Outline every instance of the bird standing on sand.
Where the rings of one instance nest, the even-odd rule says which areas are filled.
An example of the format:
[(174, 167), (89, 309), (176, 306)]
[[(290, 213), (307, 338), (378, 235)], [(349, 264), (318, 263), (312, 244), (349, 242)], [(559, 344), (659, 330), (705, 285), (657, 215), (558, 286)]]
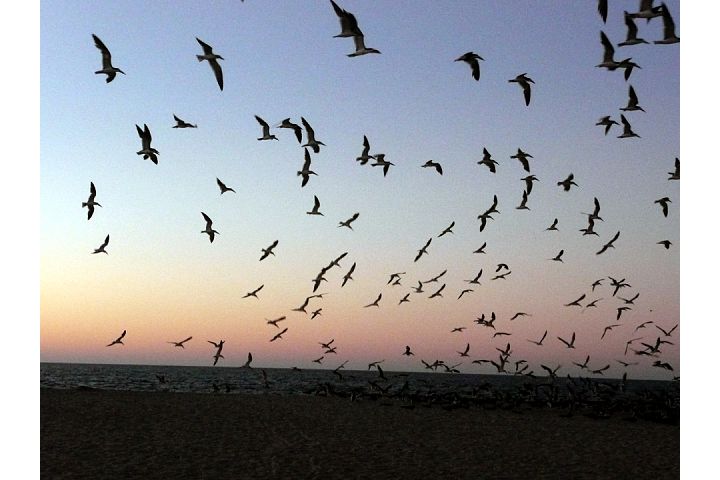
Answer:
[(379, 301), (380, 301), (382, 297), (382, 293), (380, 293), (374, 302), (371, 303), (364, 306), (364, 308), (375, 306), (375, 307), (379, 307)]
[(219, 87), (222, 92), (223, 88), (223, 72), (218, 60), (225, 60), (222, 56), (215, 54), (212, 47), (196, 37), (197, 42), (200, 44), (203, 50), (203, 55), (196, 55), (199, 62), (207, 60), (213, 71)]
[(536, 83), (529, 77), (524, 73), (519, 75), (513, 79), (508, 80), (508, 82), (512, 82), (517, 83), (522, 87), (526, 106), (529, 106), (531, 95), (531, 88), (530, 83)]
[(463, 61), (467, 63), (471, 68), (472, 73), (472, 77), (477, 81), (479, 81), (480, 75), (480, 66), (478, 60), (484, 60), (481, 56), (471, 51), (466, 53), (454, 60), (455, 61)]
[(96, 34), (92, 34), (94, 41), (96, 47), (101, 51), (102, 57), (102, 69), (95, 72), (95, 74), (107, 74), (106, 83), (111, 82), (115, 78), (117, 73), (126, 74), (120, 69), (112, 66), (111, 59), (111, 55), (109, 50)]
[(103, 253), (109, 254), (108, 253), (105, 249), (109, 243), (109, 234), (108, 234), (105, 239), (102, 245), (93, 251), (92, 254)]
[(628, 102), (626, 107), (620, 108), (620, 110), (625, 111), (644, 111), (644, 109), (639, 105), (638, 98), (634, 89), (632, 85), (630, 85), (628, 95)]
[(216, 234), (219, 234), (219, 232), (213, 229), (212, 226), (213, 223), (209, 216), (203, 212), (201, 212), (206, 222), (206, 226), (204, 230), (200, 232), (208, 234), (210, 242), (212, 243)]
[(109, 347), (116, 344), (120, 344), (124, 345), (124, 342), (123, 344), (122, 340), (126, 334), (126, 330), (123, 330), (122, 334), (116, 339), (106, 346)]

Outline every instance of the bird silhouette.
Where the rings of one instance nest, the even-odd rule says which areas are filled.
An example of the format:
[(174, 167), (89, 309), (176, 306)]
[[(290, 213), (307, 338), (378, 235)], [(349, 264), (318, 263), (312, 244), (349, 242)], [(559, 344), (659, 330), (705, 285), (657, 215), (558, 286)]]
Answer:
[(472, 77), (478, 82), (480, 78), (480, 66), (478, 60), (484, 60), (481, 56), (471, 51), (466, 53), (454, 60), (455, 61), (462, 61), (467, 63), (471, 68)]
[(610, 116), (604, 116), (594, 125), (599, 126), (603, 126), (605, 127), (604, 131), (606, 136), (613, 125), (621, 125), (616, 121), (611, 119)]
[(271, 253), (274, 257), (275, 256), (274, 249), (278, 245), (279, 241), (275, 240), (271, 245), (266, 248), (262, 249), (261, 248), (262, 254), (259, 261), (261, 261), (268, 257)]
[(199, 43), (203, 50), (203, 55), (196, 55), (199, 62), (207, 60), (214, 74), (219, 87), (222, 92), (223, 88), (223, 72), (218, 60), (225, 60), (222, 56), (215, 54), (212, 47), (198, 38), (196, 37), (197, 42)]
[(193, 338), (194, 337), (190, 336), (185, 339), (181, 341), (177, 342), (170, 341), (166, 343), (174, 344), (174, 347), (179, 347), (184, 349), (184, 344)]
[(672, 244), (672, 242), (668, 240), (663, 240), (656, 243), (662, 245), (665, 247), (665, 249), (669, 249)]
[(206, 226), (204, 230), (200, 232), (208, 234), (209, 239), (211, 243), (213, 242), (216, 234), (220, 233), (212, 228), (213, 222), (208, 215), (203, 212), (201, 212), (202, 215), (206, 222)]
[(426, 243), (418, 252), (414, 260), (414, 262), (416, 262), (421, 258), (423, 254), (427, 254), (427, 250), (432, 240), (432, 236)]
[(282, 335), (286, 332), (287, 332), (288, 328), (287, 327), (285, 328), (270, 339), (270, 342), (274, 342), (275, 340), (282, 339)]
[[(522, 166), (525, 171), (530, 172), (530, 168), (528, 159), (534, 157), (518, 148), (517, 154), (511, 156), (510, 158), (516, 159), (520, 162)], [(528, 194), (530, 193), (528, 190)]]
[(597, 8), (600, 15), (603, 21), (603, 23), (606, 23), (607, 19), (608, 11), (608, 0), (598, 0), (598, 4)]
[(405, 346), (405, 352), (401, 355), (410, 356), (414, 356), (414, 354), (411, 350), (410, 346)]
[(529, 340), (528, 338), (528, 342), (533, 343), (539, 346), (543, 346), (543, 342), (547, 335), (548, 331), (546, 329), (540, 340), (539, 341)]
[(669, 205), (667, 204), (671, 203), (671, 201), (668, 197), (664, 197), (653, 202), (661, 206), (664, 217), (668, 217)]
[(364, 308), (375, 306), (375, 307), (379, 307), (379, 303), (382, 297), (382, 293), (380, 293), (376, 299), (371, 303), (364, 306)]
[(151, 146), (152, 137), (148, 126), (144, 123), (144, 128), (142, 129), (136, 124), (136, 129), (138, 134), (141, 139), (142, 149), (135, 153), (138, 155), (142, 155), (144, 159), (150, 159), (154, 164), (158, 165), (158, 160), (157, 156), (160, 152)]
[(318, 175), (314, 171), (310, 170), (311, 158), (308, 150), (305, 147), (304, 152), (305, 150), (304, 158), (305, 158), (303, 166), (301, 170), (297, 171), (297, 175), (302, 177), (301, 187), (303, 187), (308, 183), (310, 175)]
[(674, 171), (672, 172), (668, 172), (669, 177), (668, 180), (679, 180), (680, 178), (680, 163), (679, 158), (675, 157), (674, 167)]
[(125, 337), (126, 333), (126, 330), (123, 330), (122, 334), (116, 339), (111, 342), (111, 343), (105, 346), (109, 347), (113, 345), (118, 344), (124, 345), (123, 341), (121, 340)]
[(299, 143), (302, 143), (302, 127), (299, 125), (292, 122), (289, 117), (282, 120), (278, 127), (279, 128), (284, 128), (291, 129), (294, 133)]
[(108, 246), (110, 237), (108, 233), (105, 239), (101, 246), (96, 249), (91, 254), (104, 253), (108, 254), (108, 252), (104, 249)]
[[(306, 130), (306, 134), (307, 142), (301, 146), (308, 147), (312, 148), (313, 152), (317, 154), (320, 150), (320, 146), (326, 146), (323, 142), (316, 140), (314, 131), (313, 129), (304, 117), (301, 117), (301, 122)], [(307, 155), (306, 158), (310, 158)]]
[(483, 158), (481, 161), (477, 162), (479, 165), (483, 165), (487, 166), (492, 173), (496, 173), (496, 169), (495, 165), (499, 163), (491, 158), (490, 152), (485, 148), (483, 148)]
[(309, 215), (315, 215), (324, 216), (322, 215), (324, 214), (319, 211), (320, 207), (320, 202), (317, 196), (314, 196), (314, 203), (313, 207), (311, 211), (305, 212)]
[(620, 232), (618, 231), (609, 242), (604, 245), (603, 246), (596, 254), (599, 255), (603, 253), (609, 248), (615, 248), (614, 246), (614, 242), (619, 238)]
[(570, 191), (572, 185), (578, 186), (574, 181), (574, 174), (570, 173), (566, 179), (561, 181), (557, 182), (557, 186), (562, 186), (565, 192)]
[(339, 227), (346, 227), (350, 229), (350, 230), (354, 230), (353, 229), (351, 225), (359, 216), (359, 212), (355, 212), (351, 217), (344, 221), (339, 222), (338, 228)]
[(95, 45), (101, 52), (102, 58), (102, 69), (95, 72), (95, 74), (106, 74), (106, 83), (110, 83), (115, 78), (117, 73), (126, 74), (122, 70), (113, 66), (111, 60), (111, 54), (109, 50), (96, 34), (92, 34)]
[(452, 229), (455, 225), (455, 221), (451, 221), (453, 222), (439, 234), (438, 237), (439, 238), (448, 233), (453, 233)]
[(638, 28), (634, 21), (633, 16), (626, 11), (624, 13), (624, 18), (625, 24), (627, 28), (626, 40), (617, 44), (619, 47), (626, 46), (635, 45), (645, 43), (645, 44), (649, 43), (645, 40), (637, 37), (638, 33)]
[(586, 296), (586, 294), (582, 294), (579, 298), (574, 301), (564, 305), (565, 306), (567, 307), (572, 306), (581, 306), (580, 303)]
[(556, 217), (551, 225), (551, 226), (545, 229), (547, 231), (558, 231), (557, 224), (558, 224), (558, 220)]
[(274, 135), (270, 135), (270, 127), (268, 123), (263, 119), (257, 115), (255, 115), (255, 118), (262, 128), (263, 136), (257, 139), (257, 140), (261, 141), (266, 140), (280, 140)]
[(575, 336), (575, 332), (573, 332), (572, 335), (571, 339), (569, 342), (566, 340), (558, 336), (558, 340), (559, 340), (566, 345), (567, 348), (574, 349)]
[(536, 83), (529, 77), (524, 73), (517, 76), (513, 79), (508, 80), (508, 82), (512, 82), (517, 83), (522, 87), (526, 106), (529, 106), (531, 95), (531, 88), (530, 83)]
[(352, 274), (354, 271), (356, 267), (356, 263), (353, 263), (353, 264), (348, 272), (344, 275), (343, 280), (341, 287), (344, 287), (347, 282), (347, 281), (352, 280)]
[(364, 40), (364, 35), (356, 35), (352, 37), (354, 41), (355, 47), (355, 51), (352, 53), (346, 55), (349, 57), (354, 57), (372, 53), (378, 54), (382, 53), (380, 51), (374, 48), (366, 47)]
[(368, 163), (368, 161), (375, 158), (374, 156), (369, 154), (370, 149), (370, 145), (366, 135), (363, 138), (363, 150), (360, 156), (356, 158), (356, 161), (360, 162), (361, 165), (364, 165)]
[(197, 124), (191, 124), (179, 118), (177, 115), (173, 114), (174, 120), (175, 118), (176, 124), (171, 128), (197, 128)]
[(332, 0), (331, 3), (340, 23), (341, 29), (340, 34), (334, 36), (335, 38), (342, 37), (351, 37), (359, 35), (364, 35), (358, 26), (357, 21), (354, 15), (341, 8)]
[(439, 163), (432, 161), (434, 160), (428, 160), (420, 167), (426, 168), (431, 167), (429, 168), (434, 168), (441, 176), (443, 173), (442, 167)]
[(279, 328), (278, 323), (282, 321), (286, 320), (286, 316), (282, 316), (278, 318), (271, 320), (266, 319), (266, 323), (269, 325), (272, 325), (276, 327), (277, 328)]
[(629, 85), (628, 100), (626, 107), (620, 108), (620, 110), (625, 111), (646, 111), (638, 104), (638, 98), (634, 89), (632, 85)]
[(90, 194), (87, 201), (82, 203), (82, 207), (88, 209), (88, 213), (87, 217), (88, 221), (93, 215), (95, 206), (101, 207), (103, 206), (95, 201), (96, 193), (96, 189), (93, 182), (91, 182), (90, 187)]
[(257, 298), (257, 293), (264, 288), (264, 284), (261, 285), (261, 286), (252, 291), (245, 294), (242, 298), (254, 297)]
[(229, 191), (235, 193), (236, 193), (234, 189), (226, 186), (219, 178), (216, 178), (216, 181), (220, 189), (220, 190), (221, 195)]
[(654, 41), (653, 44), (672, 44), (680, 42), (680, 38), (676, 35), (675, 30), (675, 24), (671, 15), (665, 3), (663, 2), (660, 7), (660, 11), (663, 21), (663, 39)]

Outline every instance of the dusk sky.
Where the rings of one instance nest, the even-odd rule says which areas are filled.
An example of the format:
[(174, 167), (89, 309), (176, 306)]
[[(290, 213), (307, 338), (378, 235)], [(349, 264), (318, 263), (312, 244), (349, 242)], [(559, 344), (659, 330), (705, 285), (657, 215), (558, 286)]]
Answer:
[[(369, 362), (384, 359), (385, 370), (421, 371), (423, 361), (442, 359), (465, 373), (497, 373), (493, 366), (470, 363), (477, 359), (497, 359), (497, 349), (512, 344), (512, 362), (525, 358), (536, 375), (546, 374), (539, 365), (562, 366), (559, 374), (587, 374), (572, 364), (590, 358), (591, 369), (611, 365), (605, 376), (620, 377), (625, 370), (616, 360), (640, 363), (627, 369), (629, 377), (670, 379), (680, 372), (680, 326), (657, 358), (623, 353), (631, 338), (651, 344), (680, 320), (680, 181), (667, 181), (680, 151), (680, 45), (652, 45), (663, 36), (662, 18), (635, 21), (647, 45), (615, 47), (615, 59), (632, 58), (639, 66), (626, 82), (621, 72), (596, 67), (603, 59), (600, 30), (616, 45), (626, 38), (623, 10), (636, 11), (638, 0), (611, 1), (606, 25), (598, 15), (595, 1), (487, 1), (337, 2), (356, 17), (367, 44), (383, 53), (348, 58), (354, 47), (352, 38), (333, 38), (341, 28), (330, 1), (247, 2), (42, 2), (40, 13), (40, 361), (185, 365), (211, 365), (214, 349), (207, 341), (226, 340), (221, 366), (241, 366), (251, 351), (258, 367), (334, 368), (347, 359), (347, 369), (365, 369)], [(286, 117), (299, 124), (302, 115), (312, 125), (317, 139), (327, 144), (311, 155), (314, 176), (301, 188), (304, 151), (290, 130), (275, 127)], [(224, 91), (220, 91), (208, 63), (196, 60), (202, 50), (196, 36), (223, 56)], [(106, 84), (92, 34), (102, 39), (122, 73)], [(380, 167), (359, 164), (364, 138), (393, 165), (385, 177)], [(148, 125), (159, 160), (158, 166), (136, 154), (142, 145), (134, 125)], [(348, 255), (330, 271), (304, 313), (291, 311), (313, 293), (313, 277), (344, 251)], [(622, 112), (641, 138), (617, 138), (623, 127), (615, 125), (606, 136), (597, 121), (608, 114), (619, 123)], [(533, 79), (531, 105), (525, 106), (521, 86), (507, 82), (523, 72)], [(477, 82), (466, 63), (453, 61), (470, 50), (483, 57)], [(581, 235), (596, 197), (601, 207), (595, 235)], [(100, 205), (90, 220), (81, 205), (87, 198), (93, 181)], [(528, 210), (518, 210), (525, 185), (521, 179), (531, 173), (538, 177), (528, 198)], [(621, 112), (632, 84), (644, 111)], [(481, 233), (478, 216), (490, 207), (496, 194), (499, 209)], [(279, 141), (257, 141), (262, 133), (254, 115), (264, 118)], [(324, 354), (319, 343), (334, 339), (338, 354), (326, 354), (322, 366), (311, 362)], [(398, 305), (412, 287), (445, 271), (445, 275)], [(529, 174), (513, 156), (519, 148), (532, 155)], [(209, 215), (219, 235), (210, 244), (201, 211)], [(480, 164), (485, 147), (497, 162), (497, 174)], [(666, 1), (681, 38), (679, 1)], [(474, 319), (496, 313), (495, 330), (474, 323)], [(597, 308), (564, 307), (585, 293), (582, 306), (598, 298)], [(572, 173), (578, 186), (566, 191), (556, 184)], [(491, 280), (502, 262), (513, 272), (505, 279)], [(614, 295), (608, 276), (631, 284)], [(174, 129), (173, 113), (198, 129)], [(261, 250), (277, 240), (275, 255), (259, 261)], [(639, 292), (639, 296), (617, 322), (617, 309)], [(443, 174), (420, 166), (430, 159), (442, 164)], [(619, 231), (614, 250), (595, 253)], [(92, 253), (109, 234), (108, 255)], [(343, 276), (355, 262), (354, 279), (341, 288)], [(674, 372), (650, 366), (655, 359), (672, 364)], [(216, 177), (237, 191), (220, 195)], [(568, 339), (576, 332), (575, 349), (567, 349), (557, 337)], [(358, 211), (352, 230), (337, 225)], [(386, 284), (394, 272), (405, 272), (398, 286)], [(323, 216), (308, 215), (317, 195)], [(655, 200), (670, 197), (667, 218)], [(193, 336), (184, 350), (167, 343)], [(126, 330), (125, 345), (105, 346)], [(417, 252), (432, 237), (427, 253), (414, 263)], [(286, 315), (278, 330), (265, 321)], [(481, 285), (467, 284), (482, 269)], [(257, 298), (241, 298), (263, 284)], [(548, 330), (543, 346), (530, 343)], [(441, 298), (427, 298), (446, 283)], [(453, 234), (437, 236), (454, 221)], [(545, 231), (557, 217), (559, 231)], [(268, 341), (286, 326), (282, 340)], [(383, 293), (378, 307), (364, 308)], [(469, 358), (458, 356), (469, 342)], [(416, 355), (402, 356), (407, 344)], [(485, 254), (472, 253), (486, 242)], [(656, 243), (671, 240), (669, 250)], [(551, 261), (563, 249), (562, 262)], [(518, 311), (530, 314), (510, 321)]]

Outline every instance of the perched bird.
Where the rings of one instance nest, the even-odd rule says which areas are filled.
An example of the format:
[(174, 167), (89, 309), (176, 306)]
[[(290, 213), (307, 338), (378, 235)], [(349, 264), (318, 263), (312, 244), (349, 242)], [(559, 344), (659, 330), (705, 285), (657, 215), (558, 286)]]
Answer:
[(368, 161), (375, 158), (374, 156), (369, 154), (370, 146), (367, 136), (364, 135), (363, 146), (363, 150), (360, 156), (356, 158), (356, 161), (360, 162), (361, 165), (365, 165)]
[(539, 341), (529, 340), (527, 341), (535, 344), (539, 346), (542, 346), (543, 342), (547, 335), (548, 331), (546, 329), (543, 335)]
[(432, 240), (432, 236), (427, 242), (418, 252), (414, 260), (414, 262), (416, 262), (420, 259), (423, 254), (427, 254), (427, 249), (430, 244)]
[(680, 178), (680, 163), (679, 158), (675, 158), (674, 166), (675, 168), (673, 172), (668, 172), (669, 177), (668, 180), (679, 180)]
[(142, 155), (144, 159), (150, 159), (154, 164), (158, 165), (158, 160), (157, 156), (160, 152), (151, 146), (152, 137), (147, 124), (144, 124), (144, 128), (142, 129), (136, 124), (136, 129), (138, 134), (141, 139), (142, 149), (135, 153), (138, 155)]
[(663, 240), (656, 243), (662, 245), (665, 247), (665, 249), (669, 249), (672, 244), (673, 243), (668, 240)]
[(563, 187), (564, 191), (569, 191), (572, 185), (578, 186), (574, 181), (574, 174), (570, 173), (568, 177), (565, 180), (557, 182), (557, 185)]
[(275, 240), (271, 245), (266, 248), (262, 249), (261, 248), (262, 254), (259, 261), (261, 261), (267, 257), (272, 254), (274, 256), (275, 254), (273, 250), (277, 246), (279, 241)]
[(640, 138), (640, 136), (634, 132), (633, 133), (632, 127), (626, 118), (621, 113), (621, 121), (623, 125), (623, 133), (616, 138), (627, 138), (636, 137)]
[(671, 201), (668, 197), (664, 197), (660, 199), (659, 199), (653, 202), (659, 204), (662, 208), (663, 215), (666, 217), (668, 216), (668, 212), (669, 208), (668, 204), (672, 202)]
[(624, 20), (627, 27), (627, 31), (626, 40), (617, 44), (619, 47), (626, 46), (635, 45), (645, 43), (645, 44), (649, 43), (645, 40), (637, 37), (638, 29), (634, 22), (632, 15), (625, 11), (624, 14)]
[(108, 234), (105, 239), (101, 246), (96, 249), (91, 254), (104, 253), (108, 254), (108, 253), (105, 249), (109, 243), (109, 238), (110, 240), (109, 234)]
[(108, 347), (116, 344), (120, 344), (124, 345), (124, 343), (122, 341), (126, 334), (126, 330), (123, 330), (122, 334), (116, 339), (106, 346)]
[(463, 61), (470, 65), (472, 73), (472, 77), (477, 81), (479, 81), (480, 75), (480, 66), (478, 60), (484, 60), (481, 56), (471, 51), (470, 51), (455, 59), (455, 61)]
[(221, 195), (229, 191), (235, 193), (236, 193), (234, 189), (226, 186), (219, 178), (216, 178), (217, 185), (219, 186), (221, 193)]
[(106, 83), (111, 82), (115, 78), (117, 73), (126, 74), (120, 69), (112, 66), (111, 59), (111, 54), (109, 50), (96, 34), (92, 34), (94, 41), (96, 47), (101, 51), (102, 57), (102, 69), (95, 72), (95, 74), (106, 74)]
[(293, 130), (294, 133), (299, 143), (302, 143), (302, 127), (290, 121), (290, 118), (284, 118), (277, 128), (287, 128)]
[(614, 243), (619, 237), (620, 232), (618, 231), (609, 242), (604, 245), (596, 254), (599, 255), (603, 253), (609, 248), (614, 248)]
[(166, 342), (174, 345), (174, 347), (179, 347), (184, 349), (184, 344), (193, 338), (194, 337), (190, 336), (185, 339), (179, 342), (174, 342), (172, 341)]
[(277, 328), (279, 328), (278, 323), (282, 321), (286, 320), (286, 316), (282, 316), (278, 318), (271, 320), (266, 319), (266, 323), (269, 325), (272, 325), (276, 327)]
[(278, 339), (282, 339), (282, 335), (289, 329), (287, 327), (282, 330), (282, 331), (278, 333), (271, 339), (270, 338), (270, 342), (272, 342)]
[(312, 148), (313, 152), (317, 154), (320, 150), (320, 145), (325, 146), (323, 142), (316, 140), (313, 128), (309, 124), (304, 117), (301, 117), (301, 122), (305, 128), (307, 141), (306, 143), (301, 146), (308, 147)]
[(555, 218), (551, 226), (545, 229), (547, 231), (558, 231), (557, 227), (558, 221), (558, 220), (559, 219)]
[(171, 128), (197, 128), (197, 124), (191, 124), (179, 118), (177, 115), (173, 114), (173, 116), (176, 122), (176, 125)]
[(663, 334), (664, 336), (669, 337), (671, 336), (674, 331), (679, 325), (680, 324), (677, 324), (674, 326), (669, 330), (667, 330), (667, 331), (658, 325), (655, 325), (656, 328), (660, 330)]
[(576, 348), (574, 347), (575, 337), (575, 332), (573, 332), (571, 339), (569, 342), (562, 338), (558, 336), (558, 340), (559, 340), (566, 345), (567, 348)]
[(634, 89), (632, 85), (630, 85), (628, 95), (628, 102), (626, 107), (620, 108), (620, 110), (625, 111), (645, 111), (638, 103), (638, 98)]
[(311, 215), (317, 215), (324, 216), (322, 215), (324, 214), (319, 211), (320, 206), (320, 202), (317, 196), (314, 196), (314, 205), (311, 211), (306, 212), (306, 214)]
[(334, 36), (335, 38), (342, 37), (351, 37), (359, 35), (364, 35), (358, 26), (357, 21), (354, 15), (341, 8), (332, 0), (330, 1), (336, 14), (340, 22), (341, 30), (340, 34)]
[[(528, 159), (534, 157), (518, 148), (517, 154), (511, 156), (510, 158), (516, 159), (520, 162), (522, 166), (525, 171), (530, 172), (529, 162)], [(530, 193), (528, 190), (528, 194)], [(537, 180), (537, 178), (534, 179)]]
[(262, 128), (263, 136), (257, 139), (257, 140), (261, 141), (266, 140), (279, 140), (276, 136), (270, 134), (270, 128), (267, 122), (257, 115), (255, 115), (256, 121), (260, 124)]
[(610, 116), (604, 116), (594, 125), (599, 126), (604, 126), (605, 128), (605, 135), (607, 135), (613, 124), (614, 125), (621, 125), (616, 121), (611, 119)]
[(356, 267), (356, 263), (353, 263), (353, 264), (348, 272), (344, 275), (343, 280), (341, 287), (344, 287), (348, 280), (352, 280), (352, 274), (354, 271)]
[(303, 166), (301, 170), (297, 171), (297, 175), (302, 177), (301, 187), (304, 187), (308, 182), (310, 175), (318, 175), (314, 171), (310, 170), (311, 158), (308, 150), (305, 147), (304, 152), (305, 150), (304, 158), (305, 158)]
[(347, 54), (348, 57), (354, 57), (367, 54), (373, 53), (380, 54), (381, 52), (374, 48), (370, 48), (365, 46), (364, 39), (364, 35), (354, 35), (353, 38), (355, 46), (355, 50), (352, 54)]
[(245, 294), (242, 298), (254, 297), (257, 298), (257, 293), (264, 288), (264, 284), (261, 285), (261, 286), (252, 291)]
[(438, 235), (438, 238), (448, 233), (453, 233), (452, 230), (452, 229), (455, 225), (455, 221), (451, 221), (453, 222)]
[(355, 212), (351, 217), (344, 221), (339, 222), (338, 228), (341, 227), (346, 227), (350, 229), (351, 230), (353, 230), (351, 223), (353, 223), (359, 216), (359, 212)]
[(524, 73), (519, 75), (513, 79), (508, 80), (508, 82), (512, 82), (517, 83), (522, 87), (526, 106), (529, 106), (531, 95), (531, 88), (530, 83), (536, 83), (529, 77)]
[(215, 76), (219, 87), (222, 92), (223, 88), (223, 72), (218, 60), (225, 60), (222, 56), (215, 54), (212, 47), (196, 37), (197, 42), (200, 44), (203, 50), (203, 55), (196, 55), (199, 62), (207, 60)]
[(382, 293), (380, 293), (374, 302), (371, 303), (364, 306), (364, 308), (375, 306), (375, 307), (379, 307), (379, 301), (380, 301), (382, 297)]
[(219, 232), (213, 229), (212, 226), (213, 223), (211, 219), (203, 212), (201, 212), (206, 222), (206, 226), (204, 230), (200, 232), (208, 234), (210, 242), (212, 243), (216, 234), (219, 234)]
[(663, 39), (654, 41), (653, 44), (672, 44), (680, 42), (680, 38), (676, 35), (675, 30), (675, 24), (666, 4), (664, 2), (661, 4), (660, 11), (662, 16), (663, 22)]
[(432, 160), (427, 160), (421, 167), (425, 168), (429, 167), (434, 168), (441, 175), (443, 174), (442, 167), (439, 163), (435, 162)]

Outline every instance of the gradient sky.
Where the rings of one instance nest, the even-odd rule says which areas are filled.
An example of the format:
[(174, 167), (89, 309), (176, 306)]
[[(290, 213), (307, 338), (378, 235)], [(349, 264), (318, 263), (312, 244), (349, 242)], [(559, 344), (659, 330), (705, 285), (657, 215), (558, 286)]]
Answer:
[[(680, 45), (644, 45), (616, 48), (616, 59), (630, 57), (641, 66), (626, 83), (621, 73), (595, 68), (602, 58), (600, 29), (616, 44), (625, 38), (623, 10), (635, 11), (638, 1), (611, 2), (607, 24), (603, 25), (594, 2), (448, 1), (379, 2), (340, 1), (339, 5), (355, 15), (369, 45), (383, 54), (348, 58), (354, 44), (350, 38), (333, 38), (341, 29), (329, 1), (248, 2), (42, 2), (40, 16), (40, 361), (211, 365), (214, 348), (205, 341), (226, 339), (223, 366), (242, 366), (250, 350), (258, 367), (311, 367), (323, 351), (317, 343), (335, 338), (338, 355), (326, 355), (323, 367), (365, 368), (367, 362), (384, 359), (386, 370), (419, 370), (421, 360), (443, 359), (466, 373), (493, 373), (494, 367), (470, 364), (473, 359), (497, 359), (496, 347), (512, 344), (511, 362), (526, 358), (535, 374), (544, 374), (539, 364), (564, 366), (559, 373), (582, 374), (573, 364), (589, 356), (592, 369), (611, 364), (607, 377), (623, 375), (617, 359), (641, 362), (627, 373), (634, 378), (672, 378), (672, 373), (649, 366), (653, 359), (623, 354), (626, 340), (641, 336), (652, 344), (660, 332), (651, 325), (634, 334), (635, 327), (648, 319), (667, 329), (680, 321), (680, 186), (666, 179), (680, 153)], [(280, 141), (260, 142), (256, 114), (275, 126), (284, 118), (307, 119), (326, 146), (311, 157), (315, 175), (303, 189), (296, 174), (303, 162), (303, 151), (290, 131), (272, 128)], [(641, 138), (619, 139), (617, 126), (606, 137), (595, 122), (606, 114), (617, 120), (626, 101), (632, 84), (645, 111), (625, 114)], [(308, 311), (323, 307), (319, 318), (291, 311), (312, 293), (312, 278), (343, 251), (342, 268), (331, 270)], [(605, 284), (591, 293), (591, 282), (609, 275), (632, 284), (617, 295), (628, 298), (641, 293), (634, 306), (616, 323), (616, 309), (622, 303)], [(219, 90), (209, 66), (194, 57), (201, 52), (196, 36), (224, 57), (225, 91)], [(533, 155), (531, 170), (539, 179), (529, 198), (530, 211), (518, 210), (527, 174), (512, 156), (520, 148)], [(106, 85), (91, 33), (98, 35), (113, 53), (113, 64), (127, 72)], [(157, 166), (135, 154), (141, 147), (134, 125), (148, 124), (160, 154)], [(379, 168), (357, 164), (365, 134), (374, 153), (383, 152), (394, 165), (385, 178)], [(580, 235), (596, 196), (601, 204), (598, 237)], [(520, 87), (507, 81), (525, 71), (535, 81), (530, 107), (524, 105)], [(468, 65), (453, 60), (471, 49), (482, 56), (480, 82), (473, 81)], [(637, 21), (640, 36), (651, 42), (662, 37), (662, 20)], [(81, 206), (93, 181), (102, 205), (89, 222)], [(403, 305), (397, 303), (415, 285), (447, 269), (448, 274)], [(660, 357), (679, 371), (679, 328)], [(489, 207), (497, 194), (501, 213), (480, 233), (477, 216)], [(496, 329), (513, 335), (492, 339), (493, 330), (473, 324), (475, 317), (497, 313)], [(595, 310), (562, 306), (582, 295), (602, 299)], [(264, 320), (284, 315), (288, 331), (281, 341), (267, 341), (278, 331)], [(485, 147), (499, 163), (496, 174), (477, 164)], [(459, 293), (482, 267), (482, 285), (458, 300)], [(212, 245), (204, 233), (203, 210), (220, 233)], [(505, 280), (490, 281), (499, 262), (508, 264), (513, 273)], [(555, 184), (572, 172), (579, 186), (566, 193)], [(260, 250), (277, 239), (276, 256), (259, 262)], [(197, 129), (173, 129), (173, 114), (198, 125)], [(595, 252), (619, 230), (616, 248), (597, 256)], [(419, 167), (430, 158), (443, 164), (444, 175)], [(352, 231), (336, 226), (355, 212), (361, 213)], [(679, 2), (667, 1), (681, 37)], [(109, 255), (90, 255), (110, 233)], [(672, 200), (667, 219), (654, 201), (665, 196)], [(566, 349), (558, 339), (575, 331), (576, 349)], [(341, 289), (342, 275), (356, 262), (354, 280)], [(401, 286), (385, 285), (392, 272), (405, 272)], [(430, 254), (413, 263), (414, 256), (431, 236)], [(216, 176), (238, 191), (220, 196)], [(126, 329), (125, 346), (104, 347)], [(316, 194), (324, 216), (308, 216)], [(184, 351), (167, 344), (193, 335)], [(240, 297), (264, 283), (258, 299)], [(543, 348), (528, 343), (549, 330)], [(427, 299), (444, 282), (443, 298)], [(379, 308), (362, 308), (383, 293)], [(436, 238), (454, 220), (454, 234)], [(668, 251), (655, 243), (666, 238), (674, 243)], [(563, 264), (548, 260), (564, 249)], [(471, 253), (487, 241), (486, 256)], [(558, 217), (558, 232), (544, 231)], [(621, 322), (601, 340), (604, 327)], [(470, 359), (458, 356), (469, 342)], [(416, 357), (400, 355), (409, 344)], [(533, 315), (509, 321), (519, 311)], [(467, 326), (463, 333), (449, 333), (456, 326)]]

